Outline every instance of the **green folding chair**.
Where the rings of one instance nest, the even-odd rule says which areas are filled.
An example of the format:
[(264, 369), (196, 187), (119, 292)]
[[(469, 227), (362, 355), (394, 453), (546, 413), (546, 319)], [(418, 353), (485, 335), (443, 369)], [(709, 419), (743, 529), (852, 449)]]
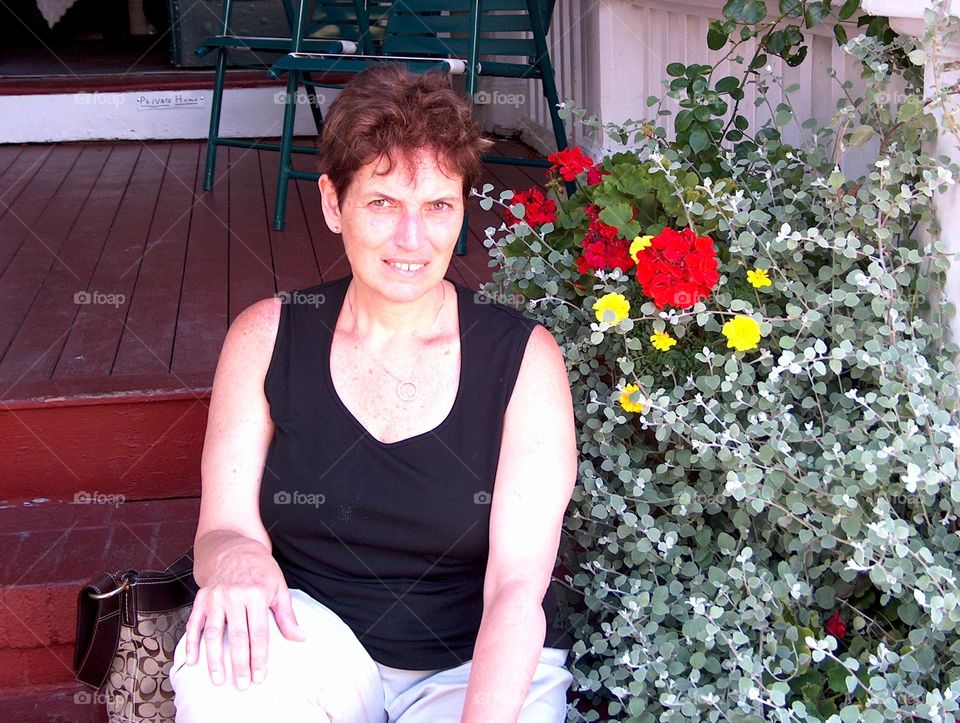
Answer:
[[(557, 108), (559, 101), (546, 39), (555, 0), (381, 0), (377, 8), (388, 7), (383, 44), (379, 54), (343, 54), (314, 51), (299, 47), (275, 62), (270, 71), (274, 77), (288, 71), (288, 89), (296, 80), (292, 73), (319, 72), (357, 73), (378, 62), (400, 62), (413, 72), (423, 73), (433, 70), (466, 76), (466, 93), (472, 105), (475, 99), (478, 77), (539, 78), (549, 105), (558, 151), (568, 146), (564, 125)], [(288, 93), (285, 109), (274, 222), (274, 229), (283, 229), (289, 179), (317, 180), (318, 174), (293, 168), (291, 161), (292, 142), (296, 108)], [(486, 162), (549, 167), (547, 160), (498, 156), (484, 156)], [(294, 22), (294, 38), (306, 28), (306, 17), (302, 6)], [(466, 252), (466, 217), (456, 251), (459, 256)], [(529, 37), (504, 37), (503, 33), (523, 33)], [(506, 56), (510, 61), (483, 59), (491, 56)]]
[[(339, 54), (376, 53), (383, 30), (371, 29), (367, 20), (366, 0), (317, 0), (311, 3), (310, 21), (298, 32), (296, 44), (292, 37), (270, 37), (238, 34), (232, 31), (233, 0), (224, 0), (219, 34), (205, 39), (194, 53), (201, 57), (217, 51), (204, 180), (204, 190), (211, 190), (214, 182), (217, 146), (226, 146), (281, 151), (281, 144), (222, 138), (219, 133), (224, 85), (229, 51), (250, 50), (259, 59), (259, 53), (270, 54), (270, 59), (248, 67), (268, 68), (277, 55), (288, 53), (298, 47), (313, 52), (331, 52)], [(301, 84), (305, 89), (318, 132), (322, 132), (323, 117), (316, 95), (316, 87), (342, 87), (349, 76), (329, 74), (316, 81), (310, 73), (294, 73), (297, 84), (293, 89), (294, 97)], [(284, 12), (291, 28), (306, 6), (293, 10), (289, 0), (282, 0)], [(314, 146), (292, 146), (290, 152), (313, 154), (318, 152)]]

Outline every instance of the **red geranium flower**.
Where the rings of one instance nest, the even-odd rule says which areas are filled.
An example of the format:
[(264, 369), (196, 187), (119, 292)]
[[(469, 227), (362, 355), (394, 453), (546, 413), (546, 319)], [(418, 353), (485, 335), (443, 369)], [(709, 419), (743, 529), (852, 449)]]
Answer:
[(679, 231), (666, 227), (662, 232), (653, 238), (649, 246), (637, 253), (637, 278), (644, 293), (653, 300), (659, 310), (669, 305), (682, 309), (690, 308), (699, 300), (707, 297), (719, 280), (718, 264), (713, 243), (709, 237), (698, 237), (689, 227)]
[(578, 269), (582, 274), (592, 271), (603, 270), (610, 270), (618, 268), (625, 272), (633, 268), (635, 264), (629, 253), (630, 242), (625, 239), (619, 237), (617, 228), (598, 220), (599, 209), (594, 204), (585, 208), (589, 221), (589, 225), (582, 241), (583, 255), (576, 261)]
[(548, 156), (547, 160), (554, 164), (552, 170), (559, 172), (560, 176), (566, 181), (573, 181), (580, 173), (594, 168), (594, 164), (593, 160), (586, 156), (578, 146), (574, 146), (552, 154)]
[[(511, 204), (523, 204), (525, 211), (524, 219), (531, 228), (548, 223), (555, 223), (557, 218), (556, 205), (554, 199), (547, 199), (539, 188), (534, 187), (519, 193), (515, 193)], [(512, 227), (521, 222), (507, 209), (508, 225)]]
[(609, 175), (608, 171), (600, 169), (594, 166), (587, 169), (586, 182), (588, 186), (592, 186), (601, 182), (604, 176)]
[(826, 622), (824, 626), (826, 632), (831, 635), (839, 641), (845, 638), (847, 631), (846, 623), (840, 618), (839, 608), (837, 609), (831, 617)]

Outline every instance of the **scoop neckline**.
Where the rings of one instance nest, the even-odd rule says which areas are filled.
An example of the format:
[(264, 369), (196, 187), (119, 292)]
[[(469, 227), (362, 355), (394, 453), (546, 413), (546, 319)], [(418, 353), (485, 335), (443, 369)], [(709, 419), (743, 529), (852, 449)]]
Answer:
[(332, 344), (337, 321), (344, 305), (346, 291), (352, 279), (352, 275), (346, 277), (341, 289), (338, 302), (330, 332), (325, 342), (325, 356), (322, 363), (324, 379), (330, 395), (342, 414), (371, 441), (382, 448), (391, 448), (418, 441), (441, 431), (450, 421), (458, 410), (464, 392), (465, 364), (463, 337), (464, 318), (463, 311), (463, 293), (459, 285), (445, 276), (444, 280), (454, 285), (457, 301), (458, 334), (460, 346), (460, 358), (458, 378), (458, 386), (454, 401), (447, 415), (434, 427), (416, 435), (391, 442), (384, 442), (372, 434), (349, 409), (338, 394), (332, 378), (331, 365)]

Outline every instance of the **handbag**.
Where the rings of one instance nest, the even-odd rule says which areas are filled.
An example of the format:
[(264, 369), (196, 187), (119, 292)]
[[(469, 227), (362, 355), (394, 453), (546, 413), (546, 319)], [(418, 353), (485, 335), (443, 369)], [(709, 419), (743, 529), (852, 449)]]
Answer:
[(169, 680), (176, 645), (184, 633), (198, 587), (193, 577), (192, 548), (163, 571), (128, 571), (102, 575), (86, 584), (79, 593), (77, 607), (77, 631), (74, 655), (74, 670), (78, 681), (97, 691), (103, 688), (109, 723), (172, 723), (175, 717), (174, 693)]

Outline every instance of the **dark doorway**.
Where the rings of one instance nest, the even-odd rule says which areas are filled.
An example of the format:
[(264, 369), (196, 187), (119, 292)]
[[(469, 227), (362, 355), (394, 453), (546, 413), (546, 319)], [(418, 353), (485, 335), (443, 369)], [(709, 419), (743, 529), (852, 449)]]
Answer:
[[(70, 0), (43, 3), (49, 14), (45, 17), (37, 0), (8, 0), (0, 6), (0, 78), (70, 78), (137, 73), (153, 73), (171, 70), (169, 46), (169, 17), (166, 0), (75, 0), (71, 5)], [(57, 15), (65, 6), (67, 10), (57, 19)]]

